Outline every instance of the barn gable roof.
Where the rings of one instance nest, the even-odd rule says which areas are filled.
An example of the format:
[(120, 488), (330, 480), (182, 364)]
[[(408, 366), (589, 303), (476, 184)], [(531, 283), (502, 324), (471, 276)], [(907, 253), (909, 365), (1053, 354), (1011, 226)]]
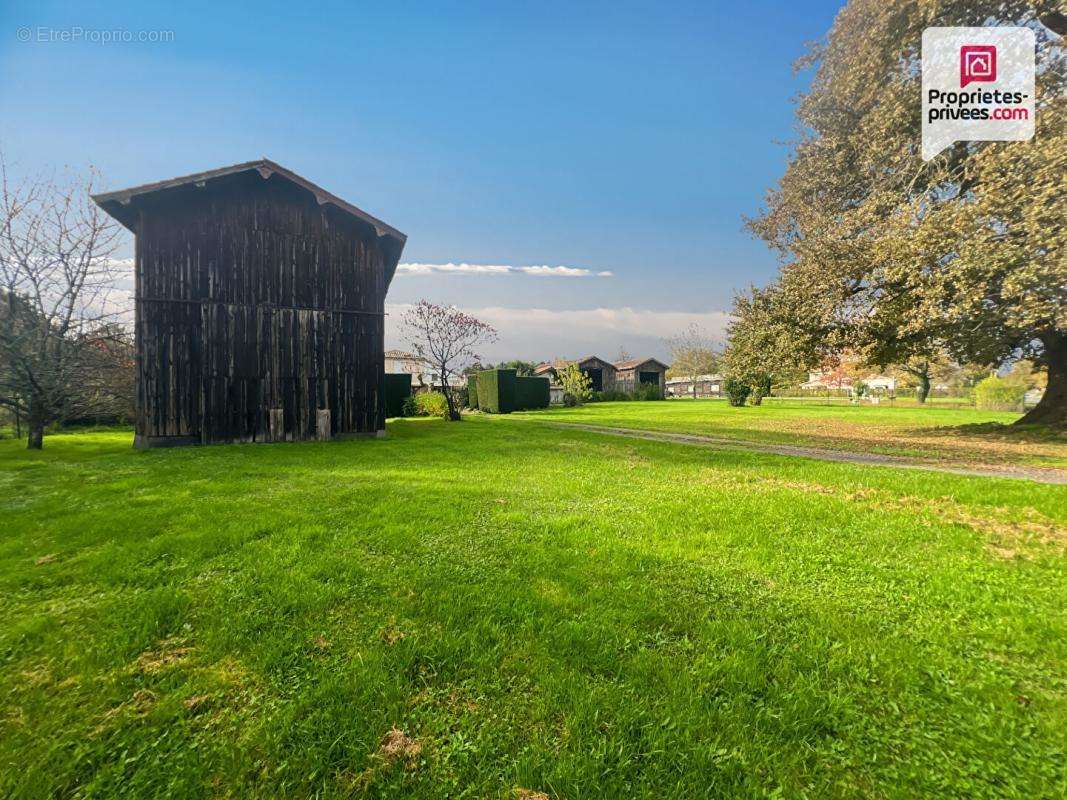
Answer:
[(649, 363), (655, 364), (664, 370), (669, 369), (669, 365), (665, 364), (654, 358), (644, 358), (642, 359), (633, 359), (615, 363), (614, 365), (617, 370), (631, 370)]
[(311, 193), (320, 205), (330, 205), (373, 228), (378, 237), (388, 239), (392, 245), (385, 250), (389, 254), (387, 266), (387, 285), (391, 280), (407, 237), (391, 226), (299, 175), (266, 158), (256, 160), (114, 191), (95, 194), (92, 199), (126, 228), (133, 231), (136, 218), (133, 202), (138, 198), (190, 185), (201, 187), (210, 181), (240, 173), (256, 171), (265, 181), (275, 175)]

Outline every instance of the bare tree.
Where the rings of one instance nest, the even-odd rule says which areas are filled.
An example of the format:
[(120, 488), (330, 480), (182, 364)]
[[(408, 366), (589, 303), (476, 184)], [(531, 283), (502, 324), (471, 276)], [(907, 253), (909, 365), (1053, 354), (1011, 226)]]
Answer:
[(409, 342), (418, 355), (427, 360), (439, 375), (448, 406), (449, 420), (460, 420), (452, 379), (460, 374), (467, 365), (478, 360), (476, 348), (496, 340), (496, 330), (489, 325), (451, 306), (441, 306), (421, 299), (415, 306), (404, 313), (402, 321)]
[(5, 161), (0, 156), (0, 403), (26, 419), (30, 449), (41, 449), (45, 427), (91, 410), (106, 392), (100, 391), (101, 363), (121, 329), (116, 324), (119, 308), (112, 303), (119, 268), (112, 257), (119, 242), (119, 227), (89, 199), (96, 176), (35, 177), (19, 181), (11, 180)]
[(719, 367), (720, 355), (710, 337), (697, 325), (693, 324), (677, 335), (666, 340), (671, 356), (672, 362), (670, 371), (672, 376), (689, 378), (691, 380), (693, 397), (697, 397), (697, 376), (714, 373)]

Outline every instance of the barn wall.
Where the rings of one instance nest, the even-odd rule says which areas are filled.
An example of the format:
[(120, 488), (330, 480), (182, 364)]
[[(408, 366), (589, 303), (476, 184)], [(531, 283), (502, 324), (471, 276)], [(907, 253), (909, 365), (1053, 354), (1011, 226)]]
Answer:
[(376, 432), (384, 428), (384, 258), (373, 231), (275, 177), (265, 181), (254, 173), (215, 187), (179, 189), (169, 197), (145, 200), (139, 216), (136, 257), (139, 400), (138, 439), (142, 445), (307, 439), (327, 435)]

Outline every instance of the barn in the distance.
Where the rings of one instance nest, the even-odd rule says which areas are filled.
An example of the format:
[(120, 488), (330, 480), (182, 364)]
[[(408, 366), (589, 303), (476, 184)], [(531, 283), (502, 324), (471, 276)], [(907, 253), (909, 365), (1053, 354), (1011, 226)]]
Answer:
[(384, 300), (406, 239), (402, 233), (281, 166), (265, 159), (95, 196), (94, 200), (136, 236), (135, 270), (138, 407), (135, 445), (145, 447), (181, 444), (293, 440), (376, 433), (384, 430)]

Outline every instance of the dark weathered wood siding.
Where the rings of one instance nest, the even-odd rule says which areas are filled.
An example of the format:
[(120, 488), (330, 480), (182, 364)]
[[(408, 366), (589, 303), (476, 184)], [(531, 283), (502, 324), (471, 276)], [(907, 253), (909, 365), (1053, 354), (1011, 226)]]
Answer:
[(308, 439), (328, 435), (375, 432), (384, 428), (383, 378), (385, 271), (383, 251), (373, 228), (334, 209), (276, 176), (265, 180), (253, 172), (195, 187), (185, 187), (140, 200), (136, 228), (136, 325), (139, 373), (138, 440), (145, 445)]

